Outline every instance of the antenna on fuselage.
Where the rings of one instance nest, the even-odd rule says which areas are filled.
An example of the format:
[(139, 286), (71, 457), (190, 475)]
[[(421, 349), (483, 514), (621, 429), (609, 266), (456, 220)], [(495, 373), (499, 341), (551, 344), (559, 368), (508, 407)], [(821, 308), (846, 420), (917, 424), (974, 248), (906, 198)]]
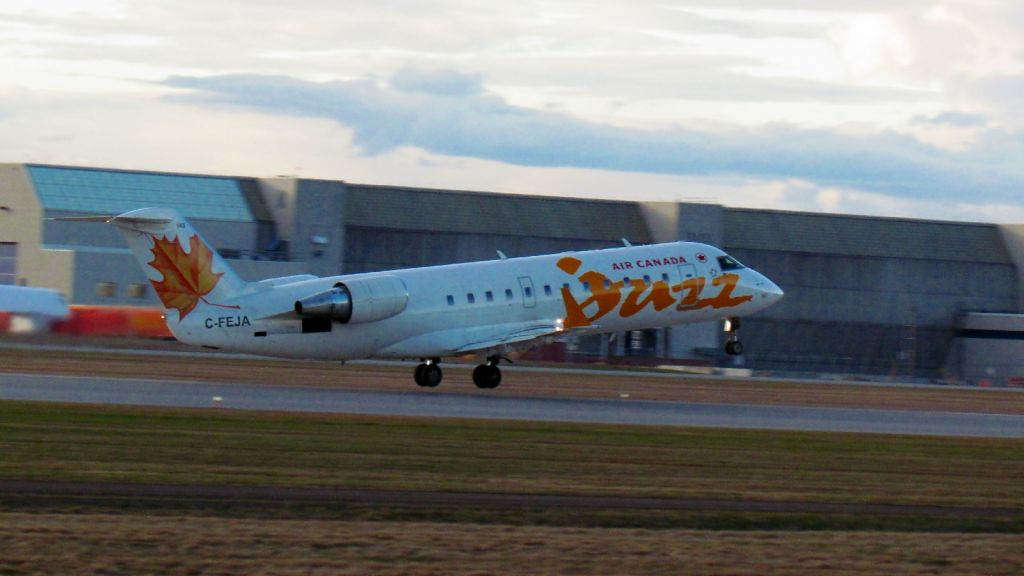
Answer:
[(499, 249), (500, 250), (496, 250), (498, 256), (500, 260), (504, 260), (508, 259), (507, 255), (502, 251)]
[(631, 247), (633, 246), (629, 241), (627, 238), (623, 237), (621, 240), (624, 246), (627, 247)]

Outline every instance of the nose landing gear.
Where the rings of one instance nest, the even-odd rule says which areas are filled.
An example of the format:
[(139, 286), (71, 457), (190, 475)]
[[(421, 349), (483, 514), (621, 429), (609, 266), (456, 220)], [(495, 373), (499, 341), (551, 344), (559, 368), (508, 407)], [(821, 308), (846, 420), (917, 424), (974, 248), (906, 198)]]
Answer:
[(724, 324), (724, 331), (728, 334), (725, 346), (725, 351), (728, 355), (735, 356), (743, 355), (744, 346), (739, 340), (739, 336), (738, 332), (741, 323), (739, 318), (728, 318)]
[(498, 387), (500, 384), (502, 376), (498, 364), (501, 358), (498, 356), (491, 356), (487, 358), (487, 362), (478, 366), (473, 370), (472, 377), (474, 384), (481, 389), (492, 389)]

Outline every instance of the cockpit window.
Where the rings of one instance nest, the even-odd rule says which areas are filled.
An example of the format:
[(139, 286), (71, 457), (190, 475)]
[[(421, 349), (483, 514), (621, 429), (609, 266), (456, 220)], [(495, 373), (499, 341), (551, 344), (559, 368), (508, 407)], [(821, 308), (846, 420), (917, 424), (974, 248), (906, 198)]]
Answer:
[(717, 258), (721, 271), (737, 270), (745, 267), (739, 262), (731, 257), (726, 255), (727, 256), (721, 256)]

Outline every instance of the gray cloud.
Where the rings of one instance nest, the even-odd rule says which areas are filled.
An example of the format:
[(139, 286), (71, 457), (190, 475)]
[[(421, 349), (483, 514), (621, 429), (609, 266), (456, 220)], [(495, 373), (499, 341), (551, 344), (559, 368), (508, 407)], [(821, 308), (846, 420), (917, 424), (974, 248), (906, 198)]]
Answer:
[(704, 100), (723, 103), (770, 102), (812, 102), (833, 105), (893, 102), (919, 102), (934, 96), (922, 90), (874, 86), (862, 86), (796, 78), (754, 76), (737, 70), (755, 67), (761, 63), (756, 59), (733, 56), (662, 54), (609, 54), (583, 59), (558, 53), (519, 57), (513, 62), (503, 61), (486, 66), (488, 83), (523, 86), (542, 89), (557, 86), (565, 92), (587, 96), (611, 96), (633, 102), (661, 99), (684, 101)]
[[(249, 107), (275, 113), (331, 119), (354, 130), (354, 143), (371, 156), (406, 145), (445, 155), (489, 159), (516, 165), (589, 168), (678, 175), (735, 175), (763, 178), (799, 178), (830, 186), (840, 186), (917, 198), (957, 198), (982, 193), (990, 200), (1017, 200), (1024, 178), (1019, 162), (1007, 160), (1022, 157), (1024, 143), (1018, 135), (992, 136), (971, 152), (960, 153), (937, 150), (908, 136), (887, 132), (859, 137), (774, 123), (757, 129), (704, 132), (682, 128), (648, 131), (591, 123), (562, 113), (516, 107), (489, 93), (477, 91), (473, 81), (440, 71), (432, 82), (429, 72), (418, 71), (398, 81), (407, 89), (399, 90), (368, 80), (316, 83), (280, 76), (229, 75), (206, 77), (173, 77), (165, 84), (195, 91), (186, 98), (191, 102)], [(411, 76), (416, 86), (449, 86), (449, 90), (408, 91)]]
[(963, 82), (960, 89), (979, 101), (987, 104), (991, 107), (1004, 113), (1008, 116), (1019, 117), (1020, 111), (1024, 106), (1024, 74), (1018, 75), (1004, 75), (970, 79)]
[(748, 39), (753, 38), (775, 38), (779, 37), (806, 38), (820, 36), (820, 28), (807, 24), (757, 21), (742, 21), (721, 17), (713, 17), (690, 11), (684, 7), (678, 9), (679, 14), (665, 23), (665, 27), (673, 26), (676, 30), (684, 30), (689, 34), (713, 34), (731, 36)]
[(447, 70), (429, 71), (416, 68), (406, 67), (398, 71), (392, 78), (390, 84), (395, 89), (408, 92), (419, 92), (443, 96), (472, 96), (483, 92), (483, 77), (479, 74), (468, 74)]
[[(648, 0), (629, 3), (601, 0), (527, 4), (490, 4), (470, 9), (458, 0), (425, 3), (408, 0), (389, 0), (344, 8), (329, 0), (312, 0), (299, 6), (265, 0), (182, 1), (172, 4), (155, 0), (138, 0), (114, 14), (102, 11), (55, 18), (32, 12), (0, 19), (0, 32), (5, 20), (47, 32), (28, 50), (42, 60), (86, 61), (90, 71), (110, 62), (128, 64), (122, 70), (148, 70), (147, 78), (178, 74), (198, 75), (232, 73), (284, 74), (307, 78), (348, 78), (435, 66), (486, 73), (488, 80), (508, 93), (527, 94), (569, 108), (579, 98), (645, 105), (654, 100), (736, 102), (811, 102), (837, 108), (845, 104), (905, 103), (929, 100), (935, 96), (908, 84), (849, 83), (753, 73), (767, 63), (758, 52), (700, 50), (694, 38), (708, 34), (734, 36), (738, 46), (755, 39), (780, 37), (810, 39), (825, 34), (819, 25), (767, 18), (737, 18), (687, 10), (687, 5)], [(832, 3), (789, 2), (793, 9), (809, 13), (833, 11)], [(842, 4), (852, 9), (874, 7), (882, 3), (853, 0)], [(765, 8), (753, 0), (732, 1), (736, 7)], [(708, 6), (693, 1), (694, 9)]]
[(951, 126), (961, 128), (983, 127), (989, 121), (983, 116), (974, 114), (952, 111), (948, 111), (942, 113), (930, 116), (917, 116), (911, 119), (912, 125), (925, 126), (929, 125), (938, 126)]

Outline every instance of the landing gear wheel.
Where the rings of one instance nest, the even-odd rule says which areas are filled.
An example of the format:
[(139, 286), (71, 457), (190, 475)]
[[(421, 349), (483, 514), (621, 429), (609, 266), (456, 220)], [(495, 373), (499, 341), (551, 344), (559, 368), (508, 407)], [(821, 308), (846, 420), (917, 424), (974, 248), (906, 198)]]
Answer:
[(725, 351), (728, 355), (735, 356), (743, 355), (743, 345), (739, 340), (739, 336), (738, 332), (741, 324), (740, 318), (729, 318), (725, 321), (724, 330), (728, 335), (725, 347)]
[(441, 382), (443, 378), (443, 373), (439, 365), (435, 362), (418, 364), (414, 372), (414, 380), (419, 386), (432, 388), (438, 386)]
[(473, 370), (472, 377), (473, 381), (476, 386), (481, 389), (493, 389), (499, 386), (501, 381), (502, 376), (500, 370), (496, 364), (487, 363), (478, 366)]

